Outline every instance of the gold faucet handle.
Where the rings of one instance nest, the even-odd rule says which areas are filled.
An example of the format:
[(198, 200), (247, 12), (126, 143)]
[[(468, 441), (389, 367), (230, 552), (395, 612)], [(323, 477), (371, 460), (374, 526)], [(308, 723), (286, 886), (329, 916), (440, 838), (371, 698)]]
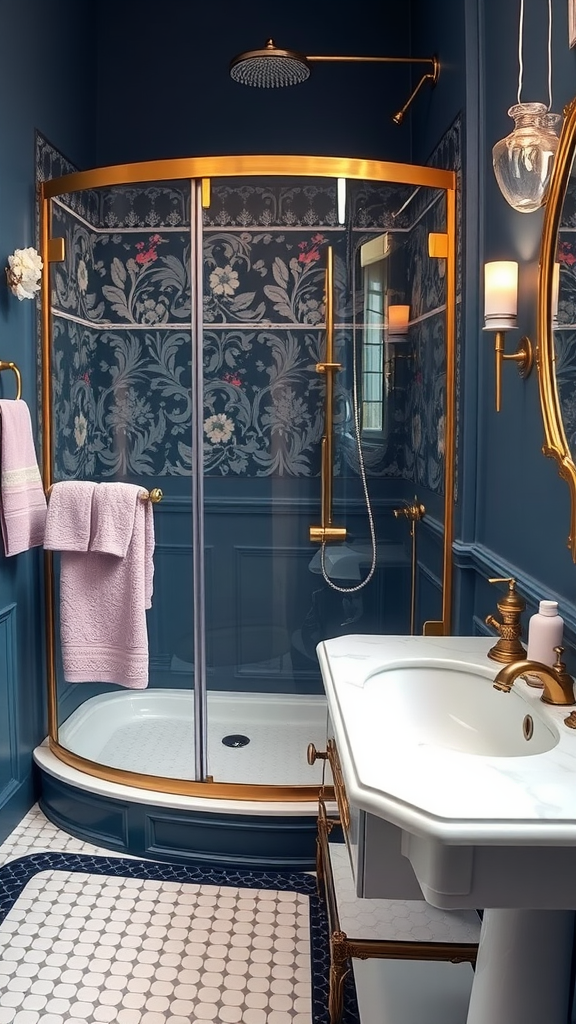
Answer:
[(553, 649), (556, 655), (556, 660), (553, 667), (557, 672), (565, 672), (566, 666), (564, 662), (562, 661), (561, 656), (563, 653), (565, 648), (561, 646), (558, 646)]
[(553, 670), (556, 674), (561, 685), (565, 686), (567, 690), (573, 694), (574, 681), (571, 675), (566, 670), (566, 664), (561, 659), (564, 648), (560, 646), (554, 648), (554, 652), (556, 653), (556, 661), (553, 666)]

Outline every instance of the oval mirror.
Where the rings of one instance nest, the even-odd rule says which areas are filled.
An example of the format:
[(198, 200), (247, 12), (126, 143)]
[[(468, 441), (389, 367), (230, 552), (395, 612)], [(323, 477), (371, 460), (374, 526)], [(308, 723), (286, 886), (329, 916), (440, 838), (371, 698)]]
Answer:
[(576, 326), (576, 170), (574, 158), (576, 149), (576, 97), (566, 107), (545, 210), (540, 257), (538, 289), (538, 307), (539, 385), (545, 437), (543, 453), (557, 460), (560, 475), (567, 481), (570, 490), (571, 506), (568, 545), (576, 563), (576, 347), (573, 343)]

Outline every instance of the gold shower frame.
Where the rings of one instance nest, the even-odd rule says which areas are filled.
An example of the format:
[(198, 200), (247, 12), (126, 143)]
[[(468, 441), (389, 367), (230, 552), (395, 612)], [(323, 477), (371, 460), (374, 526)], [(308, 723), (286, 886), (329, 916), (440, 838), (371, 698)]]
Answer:
[[(442, 575), (442, 619), (431, 624), (433, 633), (444, 636), (450, 632), (452, 592), (452, 563), (455, 448), (455, 396), (456, 364), (455, 341), (456, 266), (456, 175), (454, 171), (393, 162), (336, 157), (254, 155), (250, 156), (197, 157), (123, 164), (74, 173), (45, 181), (39, 185), (41, 241), (41, 254), (44, 266), (41, 285), (42, 370), (41, 374), (42, 424), (43, 430), (42, 463), (44, 485), (47, 490), (53, 483), (53, 439), (51, 373), (52, 338), (50, 292), (50, 261), (61, 257), (51, 236), (50, 201), (58, 196), (92, 188), (182, 179), (196, 179), (208, 183), (212, 178), (278, 176), (343, 178), (429, 187), (443, 190), (446, 195), (446, 375), (444, 537)], [(198, 782), (137, 773), (108, 767), (71, 752), (58, 742), (55, 634), (55, 589), (52, 551), (44, 553), (44, 567), (48, 735), (49, 749), (61, 761), (72, 768), (111, 783), (182, 796), (233, 800), (307, 802), (318, 799), (320, 786), (275, 786), (206, 781)]]

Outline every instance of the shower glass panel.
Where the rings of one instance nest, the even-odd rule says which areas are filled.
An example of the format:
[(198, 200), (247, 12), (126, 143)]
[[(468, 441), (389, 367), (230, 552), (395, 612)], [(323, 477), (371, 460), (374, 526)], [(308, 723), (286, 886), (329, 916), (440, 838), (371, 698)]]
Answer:
[[(320, 640), (346, 633), (409, 633), (412, 573), (409, 523), (392, 512), (414, 498), (414, 488), (431, 488), (435, 514), (443, 520), (443, 458), (436, 428), (445, 416), (446, 353), (444, 268), (428, 256), (428, 232), (446, 232), (446, 205), (442, 190), (369, 182), (348, 182), (346, 223), (338, 223), (336, 179), (325, 178), (214, 178), (208, 207), (203, 213), (204, 512), (206, 552), (206, 625), (208, 709), (208, 772), (215, 780), (296, 785), (315, 781), (305, 759), (309, 741), (323, 745), (325, 710), (315, 648)], [(325, 428), (325, 377), (316, 368), (325, 358), (327, 249), (334, 259), (333, 303), (335, 358), (342, 366), (336, 376), (334, 400), (334, 524), (347, 528), (347, 541), (321, 548), (309, 540), (309, 527), (319, 522), (321, 497), (321, 444)], [(402, 334), (390, 322), (389, 307), (409, 306), (409, 323)], [(375, 538), (375, 570), (364, 587), (373, 559), (371, 523)], [(434, 404), (423, 422), (423, 409), (433, 392)], [(289, 732), (293, 737), (288, 758), (285, 743)], [(180, 656), (190, 666), (190, 656), (182, 649)], [(441, 618), (441, 600), (432, 617)]]
[[(325, 742), (326, 708), (315, 649), (320, 640), (347, 633), (407, 634), (412, 627), (415, 593), (417, 634), (428, 619), (441, 631), (449, 626), (454, 424), (455, 217), (453, 176), (450, 172), (324, 158), (284, 158), (210, 158), (95, 170), (45, 184), (42, 249), (47, 272), (43, 286), (43, 458), (45, 481), (125, 482), (164, 492), (155, 509), (154, 595), (148, 615), (149, 685), (142, 690), (91, 679), (80, 684), (64, 681), (57, 606), (62, 558), (47, 553), (47, 651), (50, 748), (62, 762), (106, 779), (187, 796), (309, 801), (317, 791), (323, 766), (306, 764), (306, 746)], [(327, 489), (332, 497), (330, 523), (347, 531), (344, 541), (319, 545), (309, 535), (323, 525)], [(427, 509), (417, 560), (404, 510), (416, 497)], [(329, 310), (336, 365), (330, 392), (324, 367)], [(345, 223), (338, 222), (337, 179), (349, 165)], [(333, 444), (329, 478), (322, 453), (330, 426)], [(439, 256), (428, 255), (431, 233)], [(398, 307), (408, 314), (398, 327)], [(333, 286), (327, 296), (327, 266)]]
[[(153, 507), (156, 546), (153, 602), (147, 617), (149, 648), (149, 687), (143, 691), (100, 682), (66, 683), (62, 670), (60, 642), (56, 644), (58, 741), (71, 752), (103, 765), (140, 774), (194, 780), (192, 640), (191, 636), (193, 563), (191, 479), (188, 454), (192, 446), (190, 257), (191, 253), (190, 182), (184, 181), (89, 189), (60, 197), (51, 203), (51, 235), (64, 239), (65, 259), (51, 264), (53, 481), (84, 480), (105, 483), (119, 480), (141, 486), (144, 493), (160, 487), (164, 500)], [(60, 573), (61, 558), (54, 558), (54, 573)], [(111, 604), (110, 620), (119, 613)], [(180, 647), (186, 636), (185, 659)]]

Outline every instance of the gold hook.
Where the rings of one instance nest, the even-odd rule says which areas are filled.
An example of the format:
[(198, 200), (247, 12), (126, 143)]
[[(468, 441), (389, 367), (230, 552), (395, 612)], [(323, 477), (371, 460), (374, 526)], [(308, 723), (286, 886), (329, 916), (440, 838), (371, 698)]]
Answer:
[(22, 393), (22, 380), (20, 370), (14, 362), (10, 361), (0, 361), (0, 372), (8, 369), (13, 371), (15, 375), (17, 388), (16, 395), (16, 400), (20, 400)]

